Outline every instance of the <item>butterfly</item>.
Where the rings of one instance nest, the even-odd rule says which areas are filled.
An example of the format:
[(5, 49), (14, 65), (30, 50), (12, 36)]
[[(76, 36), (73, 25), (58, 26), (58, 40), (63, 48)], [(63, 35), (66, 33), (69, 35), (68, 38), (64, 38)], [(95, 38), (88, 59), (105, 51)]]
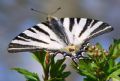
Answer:
[(81, 54), (85, 51), (85, 47), (87, 47), (87, 41), (88, 41), (92, 38), (105, 33), (113, 30), (113, 28), (109, 25), (108, 24), (101, 21), (87, 18), (66, 18), (48, 17), (46, 21), (33, 26), (34, 27), (29, 28), (23, 32), (21, 33), (13, 39), (9, 45), (8, 50), (8, 52), (12, 53), (17, 52), (25, 52), (30, 51), (28, 52), (36, 51), (44, 49), (51, 52), (56, 53), (54, 52), (59, 52), (63, 54), (64, 56), (68, 56), (78, 58), (84, 55)]

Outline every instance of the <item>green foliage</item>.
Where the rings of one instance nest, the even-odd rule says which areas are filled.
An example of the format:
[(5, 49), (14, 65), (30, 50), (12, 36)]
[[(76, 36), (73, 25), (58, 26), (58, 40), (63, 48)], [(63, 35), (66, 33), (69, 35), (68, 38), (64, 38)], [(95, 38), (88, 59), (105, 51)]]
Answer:
[(43, 51), (37, 51), (33, 53), (33, 58), (35, 58), (44, 68), (45, 66), (45, 61), (46, 51), (42, 50)]
[[(65, 81), (65, 78), (69, 76), (70, 74), (70, 72), (68, 71), (64, 71), (66, 67), (66, 64), (64, 64), (65, 58), (59, 60), (55, 60), (56, 55), (55, 57), (55, 55), (51, 55), (47, 52), (43, 50), (44, 51), (37, 51), (33, 53), (33, 57), (41, 64), (43, 68), (44, 74), (43, 80), (46, 81)], [(13, 70), (15, 70), (21, 74), (25, 76), (26, 80), (27, 81), (40, 81), (39, 77), (38, 77), (37, 73), (33, 73), (28, 71), (24, 69), (18, 68), (13, 68)]]
[(40, 81), (39, 77), (38, 77), (37, 73), (33, 73), (21, 68), (12, 68), (12, 70), (15, 70), (21, 74), (25, 76), (26, 80), (27, 81)]
[[(63, 64), (64, 60), (65, 62), (65, 58), (63, 59), (57, 60), (57, 62), (54, 61), (54, 57), (53, 55), (51, 62), (51, 67), (50, 71), (51, 79), (50, 81), (54, 81), (58, 80), (56, 81), (65, 81), (65, 78), (70, 75), (70, 72), (69, 71), (65, 72), (63, 72), (66, 67), (66, 64)], [(55, 79), (56, 79), (56, 80), (55, 80)]]
[[(104, 50), (102, 46), (98, 43), (95, 45), (90, 45), (86, 53), (89, 56), (84, 59), (79, 59), (79, 62), (77, 63), (73, 62), (72, 64), (73, 68), (77, 71), (77, 73), (83, 76), (85, 76), (84, 81), (110, 81), (111, 78), (112, 80), (113, 81), (120, 81), (120, 62), (118, 60), (120, 56), (120, 40), (114, 40), (112, 44), (110, 46), (108, 51)], [(46, 81), (65, 81), (65, 78), (69, 76), (70, 75), (70, 71), (64, 71), (66, 67), (66, 64), (64, 64), (65, 58), (57, 60), (55, 60), (56, 55), (52, 55), (47, 52), (43, 50), (41, 51), (37, 51), (33, 53), (34, 60), (35, 59), (40, 63), (43, 68), (44, 74), (43, 80)], [(11, 70), (15, 70), (21, 74), (25, 76), (26, 80), (27, 81), (40, 81), (39, 76), (38, 77), (37, 73), (30, 72), (27, 70), (20, 68), (14, 68)]]
[(72, 63), (73, 68), (77, 71), (80, 75), (85, 76), (84, 81), (107, 81), (111, 79), (114, 81), (120, 81), (120, 62), (115, 60), (118, 59), (120, 55), (120, 40), (114, 40), (113, 44), (110, 45), (110, 47), (109, 51), (104, 50), (100, 44), (98, 42), (94, 47), (93, 45), (89, 46), (87, 53), (89, 57), (85, 59), (80, 59), (78, 64), (77, 65), (74, 63)]

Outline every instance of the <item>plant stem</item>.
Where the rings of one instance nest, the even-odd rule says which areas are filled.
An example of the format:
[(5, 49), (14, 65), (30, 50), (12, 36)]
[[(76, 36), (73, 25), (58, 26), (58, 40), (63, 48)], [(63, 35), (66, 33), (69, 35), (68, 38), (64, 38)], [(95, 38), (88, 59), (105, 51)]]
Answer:
[(48, 81), (49, 77), (49, 65), (45, 67), (47, 68), (45, 69), (44, 70), (45, 76), (44, 81)]

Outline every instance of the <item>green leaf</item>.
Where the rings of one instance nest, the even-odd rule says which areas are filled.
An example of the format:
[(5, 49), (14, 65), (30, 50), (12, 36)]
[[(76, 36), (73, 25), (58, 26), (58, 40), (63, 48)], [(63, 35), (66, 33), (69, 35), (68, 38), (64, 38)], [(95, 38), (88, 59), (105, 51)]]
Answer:
[(120, 81), (119, 79), (113, 78), (112, 77), (112, 81)]
[[(64, 81), (66, 77), (67, 77), (71, 74), (70, 73), (69, 71), (64, 71), (66, 67), (66, 64), (63, 64), (65, 60), (65, 58), (57, 60), (56, 63), (54, 57), (55, 57), (54, 55), (51, 59), (50, 67), (51, 65), (50, 72), (50, 77), (51, 79), (49, 80), (57, 81)], [(55, 80), (53, 80), (53, 79), (54, 79)]]
[(62, 73), (62, 78), (64, 78), (68, 77), (71, 73), (70, 71), (67, 71)]
[(97, 80), (89, 77), (87, 77), (83, 79), (85, 80), (83, 81), (99, 81)]
[(88, 77), (95, 80), (96, 78), (94, 74), (94, 70), (97, 66), (93, 63), (89, 63), (92, 62), (86, 59), (81, 59), (80, 61), (79, 59), (79, 63), (78, 66), (74, 65), (73, 66), (80, 75)]
[(62, 78), (50, 78), (52, 79), (48, 80), (49, 81), (66, 81)]
[(118, 58), (119, 56), (120, 58), (120, 39), (118, 40), (115, 39), (113, 43), (110, 47), (109, 52), (110, 52), (110, 56), (114, 59)]
[(41, 62), (41, 64), (44, 68), (45, 66), (44, 67), (45, 61), (46, 51), (44, 50), (40, 51), (37, 51), (33, 53), (33, 58), (35, 58), (40, 64)]
[(119, 78), (120, 73), (120, 69), (119, 69), (115, 71), (108, 76), (108, 81), (110, 78), (114, 78), (119, 80), (120, 81), (120, 76)]
[(23, 75), (24, 75), (27, 81), (40, 81), (40, 80), (37, 74), (35, 73), (30, 72), (27, 70), (20, 68), (12, 68), (12, 70), (14, 70)]
[(61, 67), (60, 72), (63, 72), (65, 69), (67, 65), (65, 64), (64, 63)]
[(108, 61), (108, 65), (107, 72), (109, 73), (113, 72), (113, 68), (115, 67), (115, 63), (113, 59), (109, 59)]

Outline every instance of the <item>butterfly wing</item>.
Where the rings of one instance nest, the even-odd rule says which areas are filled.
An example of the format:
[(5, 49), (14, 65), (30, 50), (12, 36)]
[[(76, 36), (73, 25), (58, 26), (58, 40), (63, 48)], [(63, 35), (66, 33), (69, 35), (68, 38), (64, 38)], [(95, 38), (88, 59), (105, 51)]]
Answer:
[(52, 17), (48, 24), (48, 22), (42, 23), (36, 25), (31, 28), (27, 29), (27, 30), (20, 34), (12, 40), (12, 41), (9, 45), (8, 51), (11, 52), (31, 51), (34, 51), (39, 50), (44, 48), (50, 50), (58, 50), (63, 48), (67, 45), (71, 43), (72, 44), (79, 45), (83, 43), (91, 38), (112, 30), (113, 28), (109, 25), (101, 21), (91, 19), (83, 18), (63, 18), (59, 19)]
[(9, 45), (8, 50), (8, 52), (19, 52), (30, 51), (34, 51), (39, 50), (44, 48), (50, 50), (54, 50), (52, 51), (58, 50), (64, 47), (64, 45), (65, 45), (63, 41), (61, 41), (57, 35), (52, 31), (52, 27), (48, 24), (50, 23), (45, 22), (43, 23), (41, 23), (34, 26), (33, 27), (26, 30), (14, 38)]
[(107, 32), (109, 32), (113, 30), (113, 28), (109, 25), (108, 24), (101, 21), (92, 19), (84, 18), (61, 18), (60, 20), (64, 27), (65, 27), (66, 31), (67, 32), (72, 33), (73, 36), (72, 37), (71, 35), (72, 39), (70, 38), (68, 39), (71, 39), (71, 43), (76, 44), (74, 45), (78, 45), (81, 44), (90, 39), (99, 35), (103, 34)]

